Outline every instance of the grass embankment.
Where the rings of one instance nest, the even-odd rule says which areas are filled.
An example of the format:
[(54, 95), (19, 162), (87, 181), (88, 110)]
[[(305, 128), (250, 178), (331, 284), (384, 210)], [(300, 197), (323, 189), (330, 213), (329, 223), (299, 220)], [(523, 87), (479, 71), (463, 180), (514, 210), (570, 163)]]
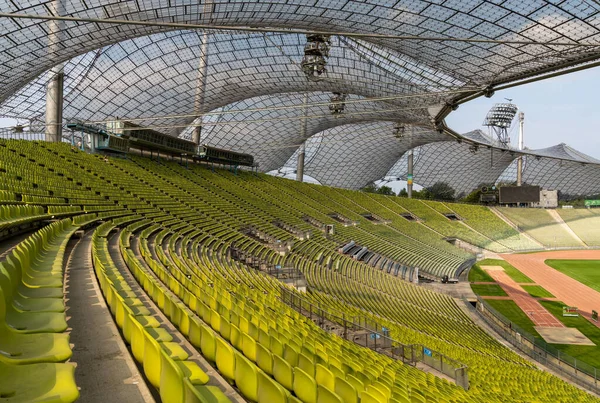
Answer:
[(523, 285), (522, 288), (529, 293), (532, 297), (537, 298), (554, 298), (554, 295), (552, 294), (541, 286), (537, 285)]
[[(533, 283), (533, 281), (507, 262), (503, 260), (497, 259), (485, 259), (478, 262), (477, 265), (480, 269), (482, 265), (483, 266), (499, 266), (503, 267), (505, 272), (515, 281), (518, 283)], [(469, 280), (472, 281), (470, 277), (469, 275)], [(482, 281), (488, 281), (487, 279)], [(493, 279), (490, 281), (494, 281)]]
[(495, 284), (471, 284), (471, 288), (476, 295), (485, 296), (507, 296), (507, 294), (499, 285)]
[(549, 259), (544, 262), (549, 266), (563, 273), (595, 290), (600, 292), (600, 260), (565, 260)]
[(495, 281), (486, 271), (482, 270), (478, 263), (474, 264), (476, 265), (473, 265), (469, 272), (468, 279), (469, 282), (495, 282)]
[(515, 302), (511, 300), (486, 300), (487, 303), (509, 320), (526, 332), (536, 337), (540, 337), (534, 327), (535, 326), (525, 312), (524, 313)]

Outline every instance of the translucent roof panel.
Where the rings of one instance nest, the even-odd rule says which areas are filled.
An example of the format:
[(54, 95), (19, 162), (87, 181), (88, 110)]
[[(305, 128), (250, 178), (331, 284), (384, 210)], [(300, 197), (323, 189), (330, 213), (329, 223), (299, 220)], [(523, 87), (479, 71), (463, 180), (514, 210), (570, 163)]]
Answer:
[[(177, 135), (200, 113), (199, 106), (206, 112), (246, 99), (268, 94), (314, 91), (334, 91), (386, 100), (381, 109), (411, 109), (411, 115), (423, 125), (429, 121), (427, 107), (444, 101), (447, 94), (410, 81), (410, 74), (399, 75), (366, 58), (341, 41), (335, 40), (328, 61), (327, 77), (319, 82), (308, 81), (299, 66), (304, 53), (305, 37), (297, 34), (270, 34), (222, 33), (209, 35), (207, 79), (199, 67), (202, 54), (202, 36), (196, 31), (174, 31), (134, 39), (115, 44), (70, 61), (66, 65), (66, 81), (75, 88), (66, 91), (63, 116), (65, 120), (101, 121), (117, 116), (126, 119), (140, 119), (139, 124), (154, 127), (168, 134)], [(36, 80), (0, 105), (0, 115), (43, 120), (45, 91), (48, 75), (42, 74)]]
[[(460, 143), (453, 141), (445, 141), (421, 146), (414, 150), (413, 165), (413, 178), (414, 182), (424, 187), (428, 187), (438, 182), (445, 182), (453, 188), (457, 197), (468, 194), (474, 190), (482, 183), (488, 184), (496, 182), (499, 177), (516, 157), (515, 153), (505, 150), (490, 148), (482, 145), (475, 148), (470, 144), (464, 142)], [(405, 154), (388, 172), (386, 176), (398, 177), (406, 181), (407, 173), (407, 155)], [(480, 140), (484, 145), (493, 141), (481, 131), (477, 130), (463, 135), (465, 137)]]
[[(351, 95), (346, 98), (345, 112), (339, 116), (331, 115), (329, 108), (331, 93), (313, 92), (309, 93), (289, 93), (257, 97), (234, 103), (219, 109), (217, 114), (205, 117), (200, 142), (221, 148), (236, 150), (254, 155), (261, 171), (268, 171), (280, 168), (303, 142), (315, 134), (332, 127), (357, 122), (390, 119), (405, 121), (419, 121), (422, 116), (414, 109), (403, 111), (381, 102), (364, 102), (363, 98)], [(190, 139), (192, 130), (188, 128), (180, 136)]]
[[(153, 0), (113, 1), (32, 0), (25, 2), (0, 0), (1, 12), (67, 16), (80, 18), (115, 19), (136, 21), (209, 24), (215, 26), (244, 27), (263, 27), (269, 29), (293, 29), (380, 35), (361, 39), (399, 55), (390, 59), (396, 66), (406, 57), (418, 65), (424, 65), (421, 75), (430, 77), (441, 86), (451, 82), (480, 86), (522, 78), (534, 74), (592, 60), (600, 55), (598, 44), (600, 21), (597, 17), (600, 6), (593, 1), (571, 1), (553, 2), (506, 0), (500, 1), (461, 1), (403, 0), (397, 1), (323, 0), (307, 3), (291, 0), (269, 1), (265, 0), (231, 1), (220, 0), (161, 2)], [(2, 18), (0, 24), (0, 102), (53, 66), (106, 45), (171, 29), (163, 26), (112, 25), (81, 21), (66, 22)], [(414, 39), (401, 39), (384, 35), (410, 37)], [(472, 41), (451, 41), (451, 37)], [(247, 52), (255, 47), (249, 44)]]
[[(406, 127), (406, 134), (402, 139), (394, 136), (395, 126), (394, 122), (372, 122), (337, 126), (319, 133), (306, 141), (305, 173), (315, 178), (324, 185), (357, 189), (384, 176), (395, 162), (409, 149), (416, 146), (437, 141), (447, 140), (446, 136), (435, 131), (418, 127)], [(286, 162), (285, 167), (295, 168), (297, 164), (297, 152)]]

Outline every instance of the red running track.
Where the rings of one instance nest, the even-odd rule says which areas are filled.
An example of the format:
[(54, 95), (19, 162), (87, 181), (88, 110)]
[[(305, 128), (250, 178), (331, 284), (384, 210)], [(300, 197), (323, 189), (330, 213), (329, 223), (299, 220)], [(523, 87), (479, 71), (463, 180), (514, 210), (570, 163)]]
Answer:
[(502, 270), (489, 270), (488, 272), (500, 285), (504, 289), (508, 295), (527, 315), (531, 319), (535, 326), (546, 327), (565, 327), (560, 321), (549, 312), (534, 298), (529, 295), (524, 289)]
[(581, 250), (577, 251), (557, 251), (528, 254), (500, 255), (502, 258), (518, 269), (524, 274), (551, 293), (566, 305), (578, 307), (580, 314), (587, 318), (598, 327), (599, 323), (591, 321), (591, 311), (594, 310), (600, 312), (600, 293), (593, 289), (550, 267), (545, 264), (545, 259), (566, 259), (589, 260), (600, 260), (600, 251), (596, 250)]

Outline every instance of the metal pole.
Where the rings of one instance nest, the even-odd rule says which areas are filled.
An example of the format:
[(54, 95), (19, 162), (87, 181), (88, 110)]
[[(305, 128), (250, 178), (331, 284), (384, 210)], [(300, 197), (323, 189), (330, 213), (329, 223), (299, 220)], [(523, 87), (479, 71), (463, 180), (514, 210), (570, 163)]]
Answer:
[(305, 151), (305, 147), (304, 142), (300, 147), (300, 149), (297, 160), (296, 180), (303, 183), (304, 171)]
[[(45, 140), (49, 142), (60, 142), (62, 138), (62, 121), (63, 99), (64, 77), (63, 64), (59, 63), (48, 71), (48, 82), (46, 90), (46, 118)], [(57, 58), (57, 54), (60, 50), (61, 34), (64, 22), (51, 19), (48, 23), (48, 52), (51, 60)], [(49, 6), (56, 15), (63, 14), (62, 0), (54, 0)]]
[(305, 150), (305, 142), (307, 139), (307, 120), (306, 122), (308, 99), (308, 93), (305, 93), (303, 97), (303, 103), (302, 116), (300, 128), (300, 136), (303, 142), (300, 147), (298, 156), (297, 161), (296, 180), (303, 183), (304, 172)]
[[(521, 152), (523, 149), (523, 138), (524, 132), (523, 134), (524, 120), (524, 113), (520, 111), (519, 116), (519, 131), (518, 148)], [(517, 186), (522, 186), (523, 157), (522, 155), (517, 158)]]
[[(205, 29), (202, 33), (202, 41), (200, 49), (200, 54), (198, 68), (198, 77), (195, 98), (194, 109), (198, 118), (197, 126), (194, 129), (192, 137), (192, 141), (198, 146), (200, 146), (204, 107), (207, 78), (208, 57), (209, 35), (208, 31)], [(207, 23), (210, 22), (212, 12), (213, 0), (206, 0), (203, 9), (203, 15)]]
[(408, 159), (407, 180), (407, 192), (408, 198), (412, 198), (413, 184), (413, 151), (412, 149), (408, 151)]

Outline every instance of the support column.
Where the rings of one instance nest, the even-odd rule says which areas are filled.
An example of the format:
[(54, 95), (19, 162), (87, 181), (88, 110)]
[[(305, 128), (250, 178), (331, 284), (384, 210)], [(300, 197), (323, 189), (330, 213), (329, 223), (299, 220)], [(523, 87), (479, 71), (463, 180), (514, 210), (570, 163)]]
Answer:
[(407, 190), (408, 198), (412, 198), (413, 182), (413, 151), (412, 149), (408, 151), (408, 159), (407, 180)]
[[(524, 149), (523, 142), (523, 138), (524, 132), (523, 134), (524, 120), (524, 113), (520, 111), (519, 116), (519, 135), (518, 148), (520, 151)], [(524, 156), (520, 155), (517, 160), (517, 186), (521, 186), (522, 184), (523, 161), (523, 157)]]
[(297, 163), (296, 180), (300, 182), (303, 182), (304, 170), (305, 150), (305, 146), (303, 143), (300, 148), (300, 151), (298, 155)]
[(54, 67), (49, 73), (49, 81), (47, 85), (46, 100), (46, 121), (45, 140), (49, 142), (60, 142), (62, 137), (62, 121), (63, 99), (64, 76), (63, 69), (63, 64)]
[(300, 122), (301, 122), (300, 131), (300, 136), (303, 142), (299, 150), (297, 162), (296, 181), (303, 182), (304, 171), (305, 151), (305, 143), (307, 139), (307, 111), (308, 97), (308, 93), (305, 93), (303, 97), (303, 107), (302, 111), (303, 117)]
[[(63, 101), (64, 77), (63, 64), (61, 63), (53, 67), (48, 74), (48, 80), (46, 96), (46, 119), (45, 140), (49, 142), (60, 142), (62, 139), (62, 123)], [(51, 20), (48, 23), (48, 51), (49, 57), (53, 60), (58, 58), (57, 54), (60, 49), (61, 33), (64, 22)], [(55, 0), (48, 6), (53, 9), (55, 15), (63, 15), (63, 11), (62, 0)]]
[[(200, 54), (198, 68), (198, 77), (194, 105), (194, 111), (198, 117), (195, 122), (198, 126), (195, 127), (192, 135), (192, 141), (198, 146), (200, 146), (201, 138), (201, 134), (203, 119), (206, 86), (207, 80), (208, 55), (209, 39), (209, 34), (205, 29), (202, 33), (202, 41), (200, 49)], [(203, 9), (204, 22), (206, 23), (210, 22), (213, 0), (206, 0)]]

